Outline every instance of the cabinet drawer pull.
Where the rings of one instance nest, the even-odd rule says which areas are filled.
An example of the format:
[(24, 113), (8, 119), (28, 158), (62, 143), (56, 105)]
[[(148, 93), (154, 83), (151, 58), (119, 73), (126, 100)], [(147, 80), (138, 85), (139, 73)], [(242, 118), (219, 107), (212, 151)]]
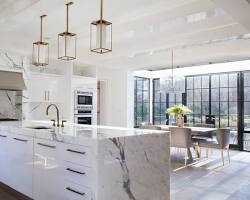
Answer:
[(83, 152), (70, 149), (65, 150), (69, 152), (85, 155), (83, 154), (86, 154), (86, 152)]
[(0, 137), (4, 138), (8, 137), (5, 135), (0, 135)]
[(56, 146), (44, 144), (42, 143), (36, 143), (41, 146), (55, 149), (56, 147)]
[(68, 168), (65, 170), (75, 173), (82, 175), (83, 175), (87, 174), (85, 172), (81, 172)]
[(14, 140), (22, 142), (28, 142), (28, 140), (17, 138), (13, 138)]
[(85, 195), (85, 193), (77, 191), (69, 187), (65, 187), (67, 188), (65, 189), (69, 191), (77, 194), (83, 196)]

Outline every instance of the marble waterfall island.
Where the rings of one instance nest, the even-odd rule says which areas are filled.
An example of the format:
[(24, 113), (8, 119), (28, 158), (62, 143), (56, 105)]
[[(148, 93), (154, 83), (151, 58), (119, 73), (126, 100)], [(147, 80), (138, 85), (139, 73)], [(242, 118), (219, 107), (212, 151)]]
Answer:
[[(50, 125), (33, 122), (20, 125), (14, 125), (10, 123), (0, 123), (0, 135), (5, 136), (0, 138), (0, 142), (5, 145), (0, 146), (0, 162), (2, 170), (5, 174), (0, 174), (0, 181), (6, 184), (29, 197), (36, 200), (76, 200), (80, 199), (87, 200), (170, 200), (170, 184), (169, 133), (164, 131), (114, 128), (110, 127), (97, 127), (68, 124), (63, 128), (56, 128), (40, 130), (32, 129), (32, 127)], [(11, 156), (16, 157), (16, 153), (23, 155), (24, 162), (18, 161), (18, 166), (17, 170), (13, 169), (8, 173), (9, 168), (7, 163), (12, 163), (13, 167), (16, 159), (8, 160)], [(18, 144), (18, 150), (13, 148), (14, 142)], [(10, 178), (14, 172), (17, 179)], [(30, 145), (29, 149), (24, 145)], [(29, 159), (26, 155), (30, 155)], [(29, 165), (33, 162), (33, 166)]]

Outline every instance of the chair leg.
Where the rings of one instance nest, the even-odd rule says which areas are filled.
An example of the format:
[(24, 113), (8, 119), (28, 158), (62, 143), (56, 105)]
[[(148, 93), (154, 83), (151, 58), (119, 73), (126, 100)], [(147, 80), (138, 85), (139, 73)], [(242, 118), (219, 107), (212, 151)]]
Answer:
[(223, 165), (224, 167), (224, 161), (223, 148), (221, 151), (221, 156)]
[(187, 162), (188, 154), (188, 149), (186, 149), (185, 156), (185, 166), (187, 166)]
[(230, 164), (230, 159), (229, 146), (227, 149), (228, 159), (228, 160)]

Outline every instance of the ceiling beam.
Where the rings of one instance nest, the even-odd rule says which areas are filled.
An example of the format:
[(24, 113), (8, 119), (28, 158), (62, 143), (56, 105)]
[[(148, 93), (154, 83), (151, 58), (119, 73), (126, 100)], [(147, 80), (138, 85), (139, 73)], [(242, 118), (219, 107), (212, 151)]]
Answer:
[(228, 14), (235, 20), (249, 31), (250, 31), (250, 3), (246, 0), (210, 0), (213, 2), (220, 8), (222, 9)]

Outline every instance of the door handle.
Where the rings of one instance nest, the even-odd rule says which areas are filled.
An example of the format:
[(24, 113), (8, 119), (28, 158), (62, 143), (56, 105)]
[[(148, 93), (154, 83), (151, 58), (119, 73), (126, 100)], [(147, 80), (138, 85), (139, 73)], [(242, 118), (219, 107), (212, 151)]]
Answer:
[(81, 172), (74, 170), (70, 168), (68, 168), (65, 170), (75, 173), (82, 175), (83, 175), (87, 174), (85, 172)]
[(72, 153), (75, 153), (85, 155), (86, 153), (87, 152), (83, 152), (70, 149), (65, 150)]
[(8, 137), (5, 135), (0, 135), (0, 137), (4, 138)]
[(55, 149), (56, 147), (56, 146), (44, 144), (42, 143), (36, 143), (41, 146)]
[(85, 193), (77, 191), (69, 187), (68, 187), (65, 189), (69, 191), (80, 195), (83, 196), (85, 195)]
[(28, 142), (28, 140), (17, 138), (13, 138), (14, 140), (22, 142)]

